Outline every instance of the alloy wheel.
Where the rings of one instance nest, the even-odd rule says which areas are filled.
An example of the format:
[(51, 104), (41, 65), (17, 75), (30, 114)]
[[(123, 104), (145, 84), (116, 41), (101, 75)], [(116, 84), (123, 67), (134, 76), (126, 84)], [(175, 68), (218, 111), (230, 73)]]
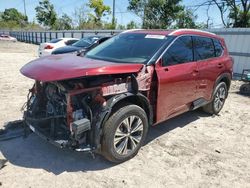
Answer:
[(126, 155), (132, 152), (136, 149), (138, 145), (141, 141), (143, 133), (143, 123), (141, 119), (137, 116), (133, 115), (130, 116), (125, 118), (119, 125), (116, 130), (114, 137), (114, 147), (116, 152), (121, 155)]
[(222, 108), (226, 98), (226, 91), (224, 87), (220, 87), (216, 93), (215, 96), (214, 103), (214, 107), (216, 111), (220, 111), (221, 107)]

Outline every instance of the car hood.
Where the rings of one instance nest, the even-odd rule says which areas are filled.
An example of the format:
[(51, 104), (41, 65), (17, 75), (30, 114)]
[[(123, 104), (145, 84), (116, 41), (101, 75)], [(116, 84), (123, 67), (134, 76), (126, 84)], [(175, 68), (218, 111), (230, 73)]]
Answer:
[(61, 47), (57, 49), (56, 49), (51, 53), (54, 54), (60, 54), (73, 52), (78, 50), (83, 49), (81, 47), (71, 46), (64, 46), (66, 47)]
[(143, 65), (144, 64), (137, 64), (117, 63), (91, 59), (83, 57), (79, 57), (72, 54), (63, 54), (65, 55), (46, 56), (32, 61), (22, 67), (20, 71), (23, 75), (36, 80), (45, 82), (50, 81), (54, 81), (63, 80), (82, 77), (86, 76), (107, 75), (113, 74), (132, 73), (139, 72)]

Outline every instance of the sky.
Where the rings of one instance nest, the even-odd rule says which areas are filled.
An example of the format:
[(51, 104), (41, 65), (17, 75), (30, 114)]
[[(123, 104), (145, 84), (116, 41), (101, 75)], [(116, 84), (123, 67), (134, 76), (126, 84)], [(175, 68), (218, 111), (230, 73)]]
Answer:
[[(128, 4), (128, 0), (115, 0), (116, 4), (116, 8), (115, 13), (118, 24), (125, 25), (131, 21), (136, 21), (134, 22), (141, 23), (141, 19), (134, 14), (128, 11), (127, 8)], [(56, 11), (59, 16), (66, 12), (69, 16), (73, 16), (73, 13), (76, 8), (88, 2), (88, 0), (49, 0), (54, 6)], [(7, 8), (16, 8), (20, 12), (24, 13), (24, 7), (23, 0), (0, 0), (0, 12), (4, 11)], [(29, 21), (35, 20), (35, 8), (38, 4), (39, 0), (26, 0), (26, 10)], [(220, 19), (219, 12), (216, 7), (210, 7), (209, 15), (214, 27), (222, 27), (221, 21)], [(195, 11), (195, 13), (198, 17), (196, 21), (200, 23), (201, 22), (206, 22), (207, 18), (206, 7), (202, 7)], [(183, 0), (184, 5), (189, 8), (195, 8), (192, 6), (199, 4), (200, 2), (204, 2), (204, 0)], [(104, 0), (104, 4), (110, 6), (112, 11), (112, 4), (113, 0)], [(103, 20), (111, 22), (111, 16), (108, 16)]]

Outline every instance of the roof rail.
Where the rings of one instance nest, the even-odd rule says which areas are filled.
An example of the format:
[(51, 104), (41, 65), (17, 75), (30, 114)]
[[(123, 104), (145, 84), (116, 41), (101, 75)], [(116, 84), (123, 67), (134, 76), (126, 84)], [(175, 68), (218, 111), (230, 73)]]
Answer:
[(126, 33), (132, 31), (145, 30), (143, 29), (128, 29), (130, 30), (126, 30), (121, 33)]
[(178, 32), (185, 31), (189, 31), (200, 32), (209, 34), (213, 35), (217, 35), (216, 34), (206, 31), (195, 29), (179, 29), (175, 30), (168, 35), (173, 35)]

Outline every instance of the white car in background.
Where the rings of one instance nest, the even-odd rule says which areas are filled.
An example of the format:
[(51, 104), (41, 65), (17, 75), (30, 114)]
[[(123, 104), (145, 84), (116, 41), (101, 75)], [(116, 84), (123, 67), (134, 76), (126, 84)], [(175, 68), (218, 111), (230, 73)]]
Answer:
[(0, 36), (0, 41), (10, 41), (17, 42), (17, 39), (8, 35), (2, 34)]
[(50, 55), (51, 55), (52, 51), (58, 48), (63, 47), (69, 45), (71, 45), (76, 42), (80, 40), (76, 38), (59, 38), (57, 39), (52, 39), (51, 41), (44, 43), (42, 43), (39, 45), (38, 54), (39, 57)]

